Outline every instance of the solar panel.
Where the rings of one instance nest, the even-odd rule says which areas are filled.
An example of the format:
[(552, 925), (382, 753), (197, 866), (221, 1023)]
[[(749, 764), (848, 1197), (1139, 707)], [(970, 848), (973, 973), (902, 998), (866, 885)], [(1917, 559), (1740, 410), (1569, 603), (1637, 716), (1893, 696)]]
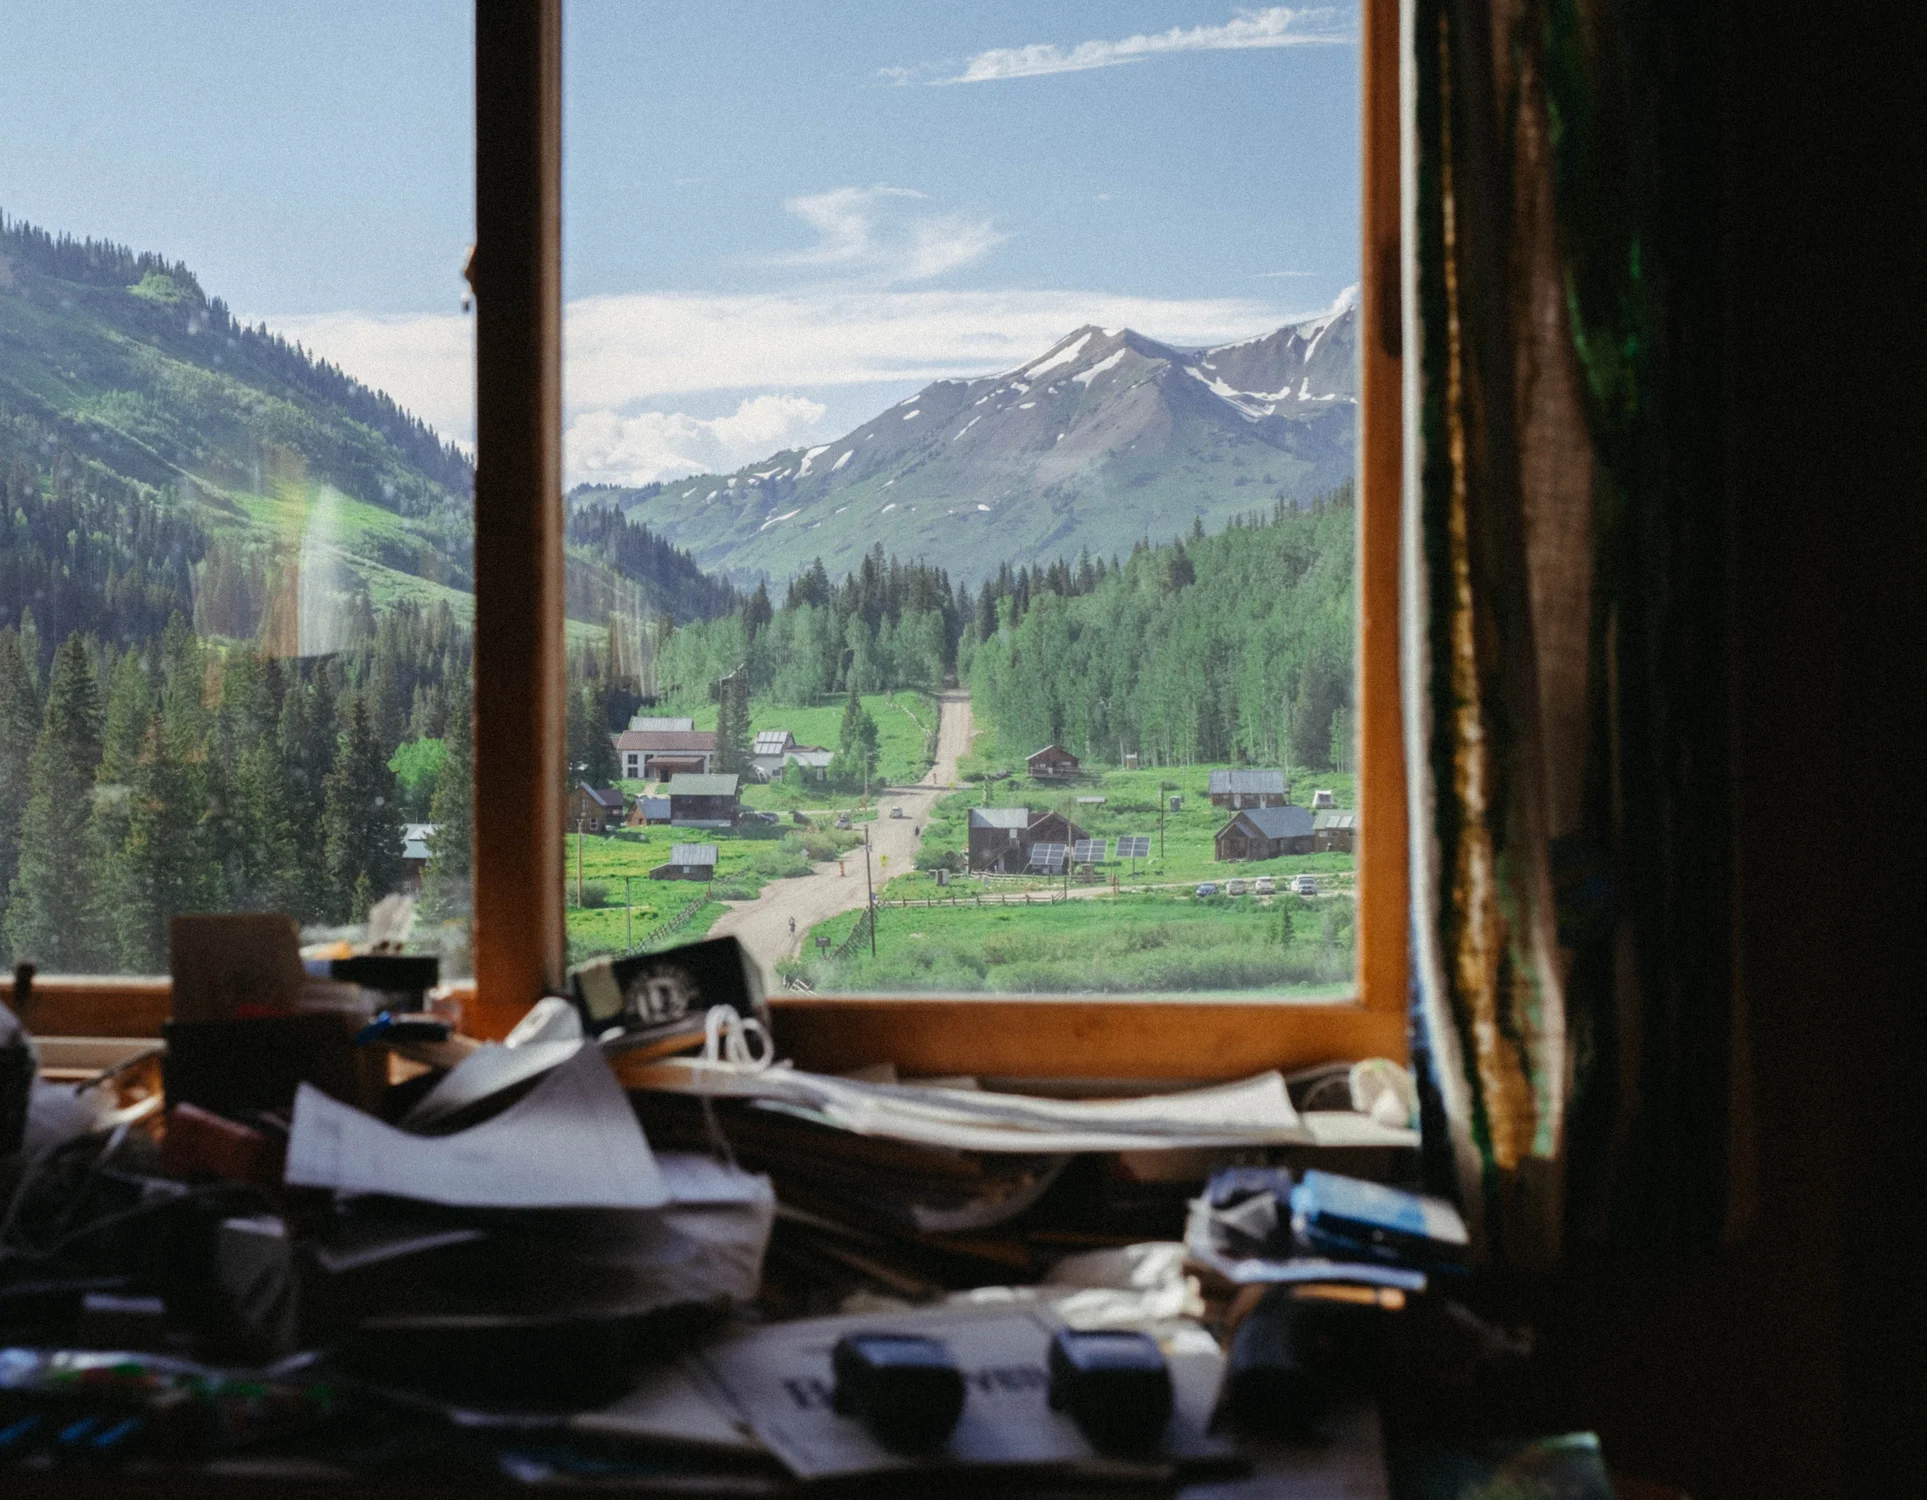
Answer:
[(1092, 839), (1088, 838), (1076, 841), (1073, 852), (1073, 861), (1078, 864), (1093, 864), (1103, 861), (1106, 856), (1107, 841), (1102, 838)]
[(1117, 843), (1117, 858), (1122, 859), (1140, 859), (1149, 857), (1151, 839), (1149, 835), (1138, 836), (1119, 836)]
[(1032, 868), (1051, 870), (1061, 869), (1065, 861), (1067, 853), (1067, 844), (1061, 843), (1039, 843), (1030, 847), (1029, 863)]

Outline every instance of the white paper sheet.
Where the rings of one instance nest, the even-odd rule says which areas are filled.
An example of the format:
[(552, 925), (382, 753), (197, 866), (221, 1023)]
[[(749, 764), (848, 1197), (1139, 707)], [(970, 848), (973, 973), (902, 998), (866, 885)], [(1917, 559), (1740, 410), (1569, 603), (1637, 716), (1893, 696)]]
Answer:
[(622, 1089), (598, 1048), (584, 1047), (502, 1115), (444, 1138), (409, 1135), (303, 1084), (297, 1095), (285, 1174), (289, 1185), (327, 1188), (350, 1194), (383, 1194), (452, 1206), (478, 1208), (655, 1208), (671, 1200), (669, 1187)]
[(857, 1133), (952, 1149), (1041, 1154), (1184, 1147), (1311, 1144), (1313, 1138), (1291, 1104), (1282, 1077), (1274, 1071), (1235, 1083), (1178, 1093), (1119, 1100), (1056, 1100), (1009, 1094), (865, 1083), (781, 1068), (750, 1074), (674, 1060), (642, 1070), (631, 1080), (637, 1087), (758, 1100), (769, 1107)]
[(466, 1055), (409, 1111), (403, 1122), (410, 1130), (425, 1130), (503, 1090), (525, 1083), (556, 1067), (575, 1055), (585, 1044), (578, 1040), (536, 1041), (513, 1048), (498, 1044), (485, 1044)]

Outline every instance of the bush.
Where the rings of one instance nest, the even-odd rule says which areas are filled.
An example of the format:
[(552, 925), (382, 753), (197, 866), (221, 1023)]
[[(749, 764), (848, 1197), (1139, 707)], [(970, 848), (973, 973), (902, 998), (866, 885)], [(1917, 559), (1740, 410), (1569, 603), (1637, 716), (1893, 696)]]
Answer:
[(583, 883), (578, 904), (580, 909), (598, 909), (608, 906), (612, 898), (610, 888), (606, 883), (595, 881)]

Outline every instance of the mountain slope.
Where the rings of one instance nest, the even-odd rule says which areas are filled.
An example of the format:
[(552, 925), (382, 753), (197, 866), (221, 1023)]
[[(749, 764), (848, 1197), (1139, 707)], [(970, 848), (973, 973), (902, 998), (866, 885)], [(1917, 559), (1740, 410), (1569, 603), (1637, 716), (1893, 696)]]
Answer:
[[(78, 241), (0, 217), (0, 471), (11, 506), (28, 523), (0, 529), (0, 627), (32, 606), (44, 631), (91, 630), (110, 640), (155, 634), (178, 609), (205, 635), (251, 636), (267, 624), (279, 648), (307, 653), (335, 649), (364, 597), (376, 609), (402, 598), (450, 604), (465, 619), (472, 605), (472, 468), (466, 455), (382, 394), (266, 330), (241, 325), (184, 265), (100, 241)], [(612, 524), (584, 508), (570, 528), (570, 617), (601, 627), (612, 609), (698, 619), (734, 608), (735, 594), (636, 524)]]
[(835, 577), (878, 541), (897, 556), (923, 556), (973, 583), (1007, 562), (1127, 551), (1141, 536), (1161, 541), (1188, 529), (1197, 515), (1214, 531), (1231, 517), (1283, 499), (1305, 501), (1351, 477), (1354, 451), (1356, 310), (1349, 306), (1240, 344), (1182, 351), (1126, 329), (1080, 328), (1016, 371), (976, 381), (939, 381), (832, 444), (781, 453), (729, 476), (704, 475), (612, 497), (704, 565), (738, 575), (790, 576), (819, 555)]

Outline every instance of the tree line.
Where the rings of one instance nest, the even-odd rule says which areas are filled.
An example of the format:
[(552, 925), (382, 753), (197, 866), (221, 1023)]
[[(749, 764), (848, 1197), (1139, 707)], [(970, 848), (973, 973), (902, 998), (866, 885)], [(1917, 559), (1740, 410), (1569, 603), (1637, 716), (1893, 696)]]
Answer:
[[(119, 645), (75, 630), (47, 653), (31, 611), (0, 631), (0, 931), (9, 952), (59, 970), (152, 972), (166, 965), (168, 922), (176, 913), (234, 909), (284, 909), (305, 923), (354, 922), (402, 880), (402, 823), (412, 817), (440, 825), (427, 882), (430, 905), (466, 909), (470, 807), (470, 641), (445, 603), (426, 610), (405, 601), (387, 611), (345, 651), (322, 659), (283, 659), (245, 645), (223, 648), (202, 641), (178, 613), (158, 636)], [(432, 774), (403, 780), (404, 747), (432, 746)]]
[(837, 585), (819, 559), (789, 582), (779, 608), (762, 583), (728, 616), (677, 628), (660, 646), (657, 662), (665, 702), (689, 707), (717, 699), (727, 681), (778, 703), (808, 703), (829, 695), (940, 688), (951, 674), (970, 685), (976, 704), (1012, 748), (1059, 743), (1087, 758), (1116, 764), (1133, 752), (1152, 765), (1228, 760), (1327, 769), (1349, 765), (1352, 725), (1356, 543), (1352, 486), (1346, 484), (1303, 505), (1284, 500), (1209, 537), (1197, 521), (1190, 535), (1160, 546), (1141, 539), (1127, 559), (1092, 557), (1003, 566), (974, 591), (935, 566), (888, 557), (880, 544)]
[(1349, 766), (1355, 630), (1355, 518), (1350, 484), (1302, 508), (1282, 501), (1269, 513), (1238, 519), (1215, 537), (1195, 525), (1191, 536), (1162, 547), (1140, 543), (1121, 565), (1052, 569), (985, 590), (958, 664), (980, 712), (993, 723), (1006, 750), (1023, 751), (1055, 742), (1086, 758), (1115, 764), (1135, 752), (1146, 765), (1230, 761), (1324, 769)]

